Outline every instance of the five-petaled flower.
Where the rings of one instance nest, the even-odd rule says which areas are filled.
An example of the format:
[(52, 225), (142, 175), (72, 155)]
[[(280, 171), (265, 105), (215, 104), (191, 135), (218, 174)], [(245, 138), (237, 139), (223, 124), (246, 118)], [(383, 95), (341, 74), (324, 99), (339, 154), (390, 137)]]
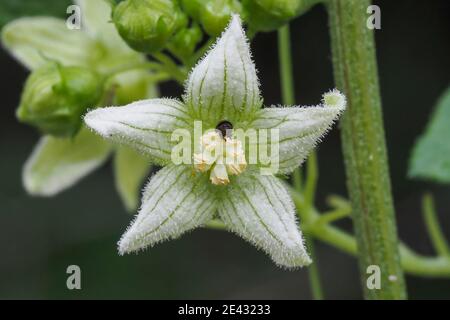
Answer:
[(175, 164), (171, 162), (171, 151), (174, 145), (170, 134), (178, 128), (194, 131), (194, 121), (201, 121), (205, 129), (213, 129), (225, 121), (235, 129), (279, 129), (279, 173), (284, 174), (290, 173), (303, 162), (309, 152), (345, 108), (345, 97), (335, 90), (324, 95), (323, 104), (315, 107), (277, 107), (263, 108), (256, 71), (252, 61), (247, 41), (238, 16), (233, 16), (229, 25), (215, 45), (193, 70), (188, 79), (183, 101), (171, 99), (154, 99), (139, 101), (124, 107), (112, 107), (93, 110), (85, 116), (85, 123), (102, 136), (116, 142), (128, 144), (149, 155), (165, 167), (152, 177), (144, 191), (139, 213), (118, 244), (120, 254), (135, 251), (167, 239), (177, 237), (185, 232), (205, 224), (215, 217), (220, 218), (229, 229), (268, 253), (277, 264), (287, 267), (303, 266), (311, 262), (304, 246), (301, 233), (297, 224), (294, 206), (286, 188), (281, 180), (272, 174), (261, 175), (260, 165), (247, 163), (239, 142), (217, 131), (216, 137), (205, 132), (199, 141), (192, 142), (206, 147), (217, 142), (217, 135), (226, 144), (233, 145), (235, 152), (230, 152), (242, 161), (230, 166), (216, 158), (208, 163), (204, 163), (201, 154), (194, 154), (192, 164)]

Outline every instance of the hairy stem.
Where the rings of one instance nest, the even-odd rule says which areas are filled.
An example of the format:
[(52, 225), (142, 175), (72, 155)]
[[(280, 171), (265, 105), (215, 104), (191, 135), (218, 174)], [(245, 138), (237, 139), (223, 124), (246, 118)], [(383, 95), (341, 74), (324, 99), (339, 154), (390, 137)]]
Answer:
[[(370, 4), (370, 0), (329, 0), (328, 7), (334, 74), (337, 87), (345, 93), (348, 100), (347, 109), (341, 121), (343, 150), (349, 191), (353, 209), (352, 213), (358, 249), (358, 256), (362, 285), (366, 299), (406, 299), (406, 294), (404, 278), (400, 260), (393, 203), (391, 189), (382, 117), (373, 32), (366, 27), (367, 9)], [(366, 283), (367, 277), (366, 270), (369, 265), (378, 265), (381, 271), (381, 290), (368, 290)]]

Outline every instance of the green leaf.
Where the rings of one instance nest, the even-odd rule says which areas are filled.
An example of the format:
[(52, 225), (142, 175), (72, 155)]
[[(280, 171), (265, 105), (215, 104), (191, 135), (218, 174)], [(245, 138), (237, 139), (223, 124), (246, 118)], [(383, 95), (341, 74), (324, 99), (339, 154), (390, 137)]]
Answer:
[(417, 141), (413, 149), (408, 173), (409, 177), (414, 178), (429, 180), (442, 183), (450, 183), (450, 93), (450, 86), (440, 98), (430, 121), (424, 133)]
[(11, 21), (20, 17), (27, 16), (35, 16), (39, 15), (48, 16), (53, 16), (62, 18), (66, 17), (66, 8), (73, 3), (69, 0), (50, 0), (28, 1), (6, 0), (2, 0), (0, 3), (0, 29), (7, 23)]
[(115, 155), (114, 162), (115, 184), (121, 198), (127, 210), (131, 212), (137, 209), (139, 202), (141, 188), (143, 183), (149, 172), (151, 167), (149, 159), (130, 148), (123, 146), (119, 146)]

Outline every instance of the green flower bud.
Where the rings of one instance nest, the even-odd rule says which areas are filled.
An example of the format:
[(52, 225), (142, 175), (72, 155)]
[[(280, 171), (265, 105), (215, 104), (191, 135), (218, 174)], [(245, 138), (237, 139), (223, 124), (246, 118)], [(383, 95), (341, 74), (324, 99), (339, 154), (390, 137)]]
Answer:
[(235, 0), (214, 0), (210, 1), (205, 1), (204, 5), (201, 11), (201, 21), (202, 25), (207, 33), (212, 36), (216, 36), (220, 35), (228, 24), (232, 13), (239, 13), (242, 11), (240, 2)]
[(195, 23), (192, 27), (183, 29), (178, 32), (172, 39), (168, 47), (171, 52), (178, 58), (181, 60), (187, 59), (192, 56), (195, 50), (198, 43), (202, 40), (203, 34), (201, 28)]
[(198, 22), (200, 21), (200, 14), (201, 8), (204, 2), (207, 2), (211, 0), (181, 0), (181, 4), (183, 11), (187, 13), (191, 18)]
[(43, 133), (58, 136), (72, 136), (76, 134), (82, 123), (82, 116), (88, 108), (95, 106), (102, 94), (102, 82), (98, 75), (86, 68), (80, 67), (64, 67), (52, 62), (45, 65), (35, 70), (27, 79), (21, 98), (20, 104), (16, 114), (19, 121), (29, 124), (38, 128)]
[(188, 20), (185, 14), (181, 10), (178, 1), (170, 0), (126, 0), (119, 3), (114, 9), (112, 15), (112, 19), (120, 35), (128, 44), (132, 48), (140, 52), (153, 53), (163, 49), (172, 36), (179, 30), (187, 25)]
[(182, 4), (184, 11), (196, 21), (201, 24), (204, 30), (211, 36), (216, 36), (220, 35), (227, 25), (232, 13), (242, 14), (242, 8), (241, 3), (237, 0), (182, 0)]
[(259, 31), (271, 31), (277, 29), (294, 18), (302, 14), (311, 8), (315, 4), (320, 2), (323, 0), (242, 0), (242, 4), (247, 15), (247, 23), (254, 32)]

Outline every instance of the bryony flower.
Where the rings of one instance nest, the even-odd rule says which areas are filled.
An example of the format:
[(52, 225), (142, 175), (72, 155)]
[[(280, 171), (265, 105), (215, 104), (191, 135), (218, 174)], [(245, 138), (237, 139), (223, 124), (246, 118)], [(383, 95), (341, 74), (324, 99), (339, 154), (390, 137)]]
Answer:
[[(278, 145), (279, 154), (277, 166), (282, 174), (288, 174), (301, 164), (309, 152), (345, 108), (345, 97), (335, 90), (324, 95), (323, 105), (312, 107), (261, 108), (262, 104), (256, 72), (250, 53), (248, 44), (238, 16), (233, 16), (229, 25), (213, 47), (192, 71), (187, 82), (183, 102), (173, 99), (154, 99), (139, 101), (123, 107), (111, 107), (93, 110), (85, 116), (85, 123), (102, 136), (115, 142), (125, 143), (145, 153), (165, 167), (153, 176), (145, 188), (139, 213), (118, 244), (120, 254), (132, 252), (168, 239), (177, 237), (185, 232), (205, 224), (214, 218), (220, 218), (229, 229), (268, 253), (278, 265), (289, 267), (303, 266), (311, 262), (303, 244), (302, 236), (297, 224), (294, 206), (286, 188), (281, 180), (274, 176), (275, 172), (262, 173), (260, 161), (251, 162), (250, 151), (245, 149), (245, 139), (238, 139), (234, 133), (239, 129), (276, 129), (279, 133), (277, 141), (271, 141)], [(191, 163), (174, 164), (171, 157), (176, 142), (170, 138), (180, 128), (194, 133), (193, 145), (196, 150)], [(197, 138), (195, 134), (197, 120), (205, 130)], [(267, 141), (256, 144), (261, 147)]]
[[(145, 56), (132, 51), (120, 37), (110, 21), (111, 9), (105, 0), (76, 0), (75, 3), (81, 7), (82, 30), (68, 30), (65, 20), (51, 17), (27, 17), (14, 20), (2, 29), (2, 44), (19, 62), (32, 71), (40, 68), (51, 60), (63, 66), (72, 67), (84, 67), (103, 75), (120, 68), (137, 62), (145, 61)], [(29, 194), (39, 196), (52, 196), (70, 187), (103, 164), (114, 151), (114, 165), (117, 188), (127, 209), (133, 210), (137, 208), (140, 187), (150, 168), (149, 160), (131, 149), (123, 147), (115, 148), (85, 128), (81, 129), (74, 138), (59, 138), (49, 135), (42, 136), (23, 169), (23, 184)], [(148, 72), (140, 70), (119, 73), (109, 80), (110, 87), (115, 89), (115, 100), (119, 103), (128, 103), (127, 98), (131, 96), (140, 99), (157, 96), (156, 87)], [(112, 94), (106, 93), (106, 98)]]

